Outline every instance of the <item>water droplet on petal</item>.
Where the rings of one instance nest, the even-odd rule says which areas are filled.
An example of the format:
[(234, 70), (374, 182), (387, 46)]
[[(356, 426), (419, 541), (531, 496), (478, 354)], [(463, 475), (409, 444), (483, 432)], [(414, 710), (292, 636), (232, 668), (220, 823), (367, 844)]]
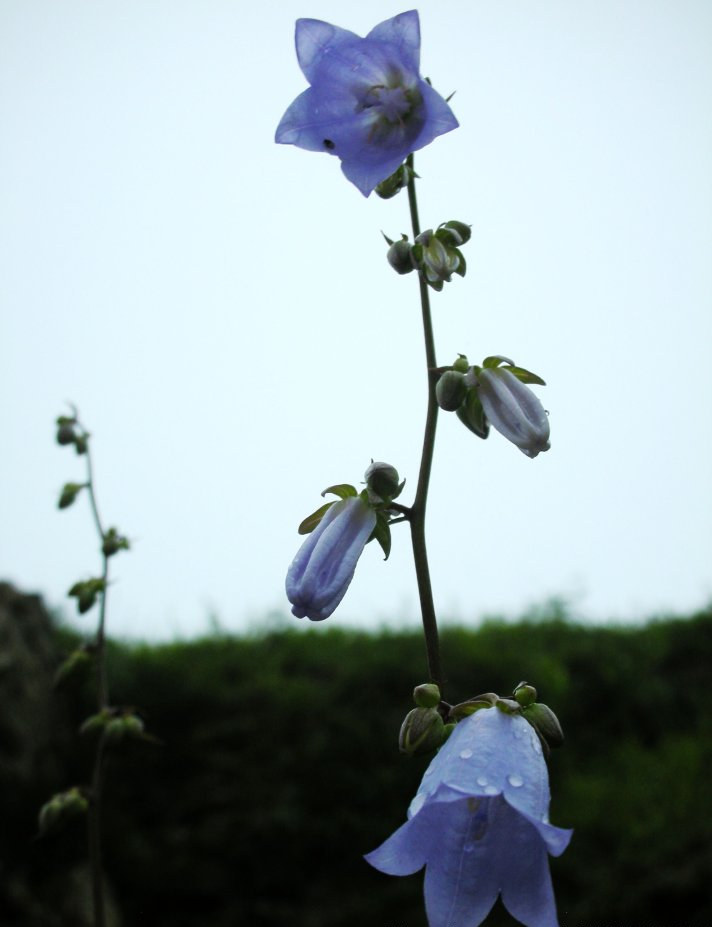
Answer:
[(469, 842), (465, 843), (463, 848), (465, 853), (470, 853), (474, 851), (475, 849), (475, 843)]
[(471, 749), (467, 748), (462, 750), (459, 755), (461, 759), (468, 759), (473, 756), (473, 752)]
[(519, 775), (513, 774), (508, 776), (508, 781), (511, 786), (515, 788), (519, 788), (524, 784), (524, 780)]
[(534, 750), (537, 754), (542, 754), (542, 747), (537, 735), (535, 734), (532, 738), (532, 746)]
[(488, 783), (488, 782), (487, 778), (483, 776), (479, 776), (476, 781), (478, 785), (485, 787)]
[(499, 789), (496, 787), (492, 785), (487, 785), (485, 788), (485, 794), (490, 795), (495, 795), (499, 793)]

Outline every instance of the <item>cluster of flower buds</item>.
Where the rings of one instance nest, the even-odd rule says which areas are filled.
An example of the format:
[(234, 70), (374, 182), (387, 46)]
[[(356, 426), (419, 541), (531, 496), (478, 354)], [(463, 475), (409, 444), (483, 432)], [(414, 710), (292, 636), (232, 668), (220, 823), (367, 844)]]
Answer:
[(117, 743), (127, 739), (151, 739), (145, 733), (144, 722), (135, 712), (133, 708), (119, 708), (107, 707), (87, 718), (80, 727), (80, 733), (84, 735), (102, 734), (106, 742)]
[(470, 366), (466, 356), (460, 354), (453, 365), (440, 373), (436, 386), (436, 397), (439, 407), (446, 411), (454, 411), (466, 427), (482, 439), (487, 438), (490, 424), (529, 457), (533, 458), (550, 447), (549, 441), (550, 429), (548, 416), (540, 401), (527, 384), (545, 385), (544, 381), (532, 372), (517, 366), (509, 359), (500, 355), (486, 357), (481, 365)]
[(456, 723), (479, 710), (495, 707), (507, 714), (521, 716), (534, 728), (545, 756), (549, 755), (550, 749), (562, 746), (564, 741), (563, 731), (557, 717), (547, 705), (537, 702), (537, 690), (525, 681), (521, 681), (515, 688), (511, 697), (501, 697), (491, 691), (481, 694), (449, 708), (446, 720)]
[(319, 621), (329, 617), (341, 601), (353, 577), (358, 560), (366, 544), (373, 539), (378, 541), (387, 560), (390, 552), (390, 523), (398, 513), (391, 508), (393, 501), (402, 491), (405, 481), (399, 481), (398, 471), (388, 463), (372, 462), (365, 474), (366, 487), (360, 494), (352, 484), (338, 484), (323, 490), (322, 496), (328, 493), (338, 496), (338, 501), (325, 503), (300, 524), (298, 533), (310, 535), (302, 545), (289, 568), (286, 579), (286, 593), (296, 617)]
[(417, 270), (420, 274), (433, 289), (441, 291), (445, 282), (450, 282), (453, 273), (464, 277), (466, 270), (466, 262), (459, 248), (468, 241), (471, 235), (470, 226), (456, 220), (451, 220), (440, 225), (435, 231), (429, 229), (417, 235), (415, 242), (411, 244), (406, 234), (402, 235), (400, 240), (394, 241), (384, 235), (390, 247), (387, 253), (387, 259), (397, 273), (404, 274)]
[[(56, 436), (57, 443), (61, 445), (74, 445), (77, 454), (81, 455), (86, 453), (87, 449), (89, 436), (80, 425), (77, 419), (75, 410), (72, 416), (58, 416), (56, 420), (57, 429)], [(72, 499), (67, 504), (71, 504)]]

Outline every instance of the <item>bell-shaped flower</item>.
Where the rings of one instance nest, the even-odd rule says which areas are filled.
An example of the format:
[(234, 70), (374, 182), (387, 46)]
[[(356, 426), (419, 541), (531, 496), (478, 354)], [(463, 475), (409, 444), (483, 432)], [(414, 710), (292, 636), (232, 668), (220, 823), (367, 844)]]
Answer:
[(572, 832), (548, 824), (549, 790), (547, 770), (538, 736), (524, 718), (492, 708), (483, 708), (459, 722), (426, 771), (418, 791), (409, 808), (408, 821), (377, 849), (364, 857), (372, 866), (389, 875), (410, 875), (425, 866), (425, 906), (430, 927), (479, 927), (499, 895), (510, 914), (528, 927), (557, 927), (557, 918), (547, 854), (560, 855), (567, 846)]
[(376, 513), (360, 496), (352, 496), (331, 505), (317, 526), (302, 545), (289, 568), (286, 579), (287, 596), (292, 605), (292, 613), (298, 618), (307, 617), (313, 621), (320, 621), (330, 616), (341, 601), (353, 577), (357, 562), (376, 524)]
[(419, 74), (420, 32), (418, 12), (413, 10), (398, 15), (377, 25), (365, 38), (320, 20), (298, 19), (296, 25), (296, 48), (299, 65), (311, 86), (296, 98), (284, 114), (276, 131), (275, 142), (294, 145), (308, 150), (326, 152), (340, 157), (344, 174), (366, 196), (401, 165), (408, 155), (430, 143), (436, 137), (457, 127), (458, 123), (448, 104)]
[(504, 366), (478, 368), (475, 381), (479, 398), (487, 420), (498, 431), (506, 438), (520, 448), (524, 454), (531, 458), (550, 448), (549, 440), (550, 429), (548, 416), (540, 401), (533, 391)]

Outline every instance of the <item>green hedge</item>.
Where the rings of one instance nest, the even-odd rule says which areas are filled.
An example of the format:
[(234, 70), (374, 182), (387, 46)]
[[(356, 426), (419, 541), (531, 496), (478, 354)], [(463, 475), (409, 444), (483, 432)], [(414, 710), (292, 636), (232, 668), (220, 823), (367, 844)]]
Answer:
[[(110, 657), (111, 692), (116, 704), (136, 704), (162, 745), (131, 744), (111, 756), (107, 782), (106, 867), (127, 926), (148, 924), (157, 927), (425, 927), (421, 875), (395, 880), (373, 870), (360, 858), (398, 827), (428, 761), (399, 756), (395, 740), (414, 685), (424, 680), (424, 648), (418, 632), (365, 634), (340, 630), (334, 621), (329, 627), (153, 646), (112, 645)], [(533, 683), (561, 720), (568, 742), (551, 756), (552, 823), (576, 828), (569, 850), (552, 864), (562, 927), (708, 927), (712, 922), (712, 707), (712, 612), (686, 619), (661, 621), (634, 628), (577, 626), (562, 619), (446, 629), (442, 643), (450, 702), (490, 689), (506, 693), (523, 678)], [(41, 792), (36, 781), (2, 794), (0, 856), (5, 871), (34, 881), (38, 897), (62, 891), (52, 880), (83, 857), (83, 830), (79, 824), (38, 842), (28, 830)], [(88, 711), (87, 692), (70, 690), (61, 698), (67, 724), (56, 744), (66, 772), (49, 786), (56, 791), (86, 777), (88, 746), (78, 749), (70, 731)], [(0, 922), (6, 927), (35, 927), (13, 919), (13, 905), (0, 880)], [(488, 925), (516, 924), (498, 907)], [(37, 927), (55, 923), (38, 915)]]

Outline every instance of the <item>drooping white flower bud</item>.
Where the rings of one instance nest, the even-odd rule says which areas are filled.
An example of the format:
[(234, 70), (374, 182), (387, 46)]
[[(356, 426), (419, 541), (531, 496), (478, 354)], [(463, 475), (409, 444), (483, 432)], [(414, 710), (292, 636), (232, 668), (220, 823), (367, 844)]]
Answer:
[(476, 373), (477, 390), (486, 418), (496, 430), (522, 450), (528, 457), (533, 458), (550, 448), (549, 438), (550, 429), (548, 416), (537, 396), (511, 372), (504, 366), (480, 368)]

